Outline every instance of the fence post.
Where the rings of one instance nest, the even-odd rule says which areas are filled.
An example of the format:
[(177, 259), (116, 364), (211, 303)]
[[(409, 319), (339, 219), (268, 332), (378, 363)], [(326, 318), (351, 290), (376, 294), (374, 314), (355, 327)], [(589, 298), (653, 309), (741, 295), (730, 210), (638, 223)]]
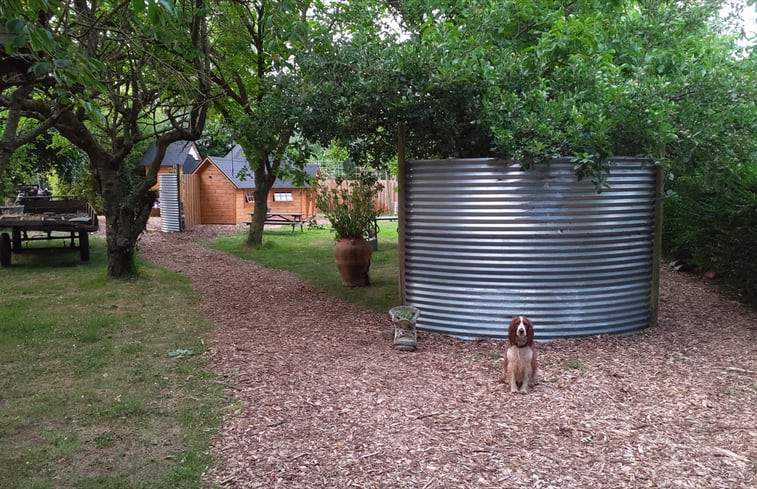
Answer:
[(399, 255), (398, 259), (399, 283), (399, 298), (401, 304), (405, 304), (405, 225), (406, 214), (405, 210), (406, 194), (406, 136), (404, 124), (400, 123), (398, 127), (398, 149), (397, 190), (398, 212), (398, 251)]

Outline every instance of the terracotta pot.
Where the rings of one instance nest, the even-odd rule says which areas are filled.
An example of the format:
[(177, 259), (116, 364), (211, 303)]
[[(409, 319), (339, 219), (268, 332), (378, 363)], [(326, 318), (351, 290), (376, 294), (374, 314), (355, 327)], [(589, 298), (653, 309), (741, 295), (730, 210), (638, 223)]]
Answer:
[(370, 285), (369, 270), (372, 252), (371, 246), (364, 238), (342, 238), (336, 242), (334, 250), (334, 256), (336, 264), (342, 280), (343, 285), (352, 287), (357, 286), (365, 286)]

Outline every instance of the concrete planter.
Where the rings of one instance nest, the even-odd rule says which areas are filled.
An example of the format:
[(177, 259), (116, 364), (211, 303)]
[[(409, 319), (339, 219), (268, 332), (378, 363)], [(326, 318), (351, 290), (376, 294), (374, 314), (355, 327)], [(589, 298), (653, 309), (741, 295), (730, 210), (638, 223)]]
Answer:
[(417, 346), (417, 340), (416, 323), (421, 311), (415, 306), (396, 306), (389, 310), (389, 314), (394, 325), (394, 335), (393, 344), (396, 349), (403, 351), (414, 351)]

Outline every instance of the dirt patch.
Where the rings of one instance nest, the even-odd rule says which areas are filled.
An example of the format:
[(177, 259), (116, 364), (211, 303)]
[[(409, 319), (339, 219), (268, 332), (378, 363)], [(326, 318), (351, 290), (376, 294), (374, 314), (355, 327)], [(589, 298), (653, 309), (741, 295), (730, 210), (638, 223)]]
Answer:
[(597, 337), (540, 344), (540, 381), (531, 395), (511, 395), (500, 380), (501, 343), (489, 340), (466, 342), (436, 334), (420, 333), (418, 352), (396, 352), (384, 333), (390, 326), (388, 315), (365, 311), (308, 287), (291, 274), (269, 269), (194, 244), (195, 240), (235, 231), (231, 226), (200, 226), (183, 233), (148, 232), (140, 241), (140, 256), (187, 275), (202, 297), (205, 313), (217, 325), (207, 356), (227, 385), (234, 401), (212, 446), (214, 464), (206, 474), (207, 481), (231, 488), (283, 487), (288, 488), (445, 488), (536, 487), (547, 488), (640, 487), (747, 488), (757, 486), (757, 421), (754, 408), (757, 395), (757, 314), (716, 293), (710, 284), (695, 276), (663, 270), (659, 326), (630, 337)]

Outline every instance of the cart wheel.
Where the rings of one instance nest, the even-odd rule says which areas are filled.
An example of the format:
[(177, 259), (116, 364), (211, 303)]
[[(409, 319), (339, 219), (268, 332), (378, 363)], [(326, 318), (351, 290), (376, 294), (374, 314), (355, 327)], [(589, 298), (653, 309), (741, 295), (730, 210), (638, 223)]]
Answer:
[(88, 262), (90, 259), (90, 251), (88, 235), (88, 231), (79, 231), (79, 243), (81, 262)]
[(14, 227), (12, 230), (12, 250), (14, 253), (18, 253), (22, 252), (22, 236), (20, 228)]
[(9, 233), (2, 233), (0, 236), (0, 266), (5, 267), (9, 267), (11, 263), (11, 241)]

